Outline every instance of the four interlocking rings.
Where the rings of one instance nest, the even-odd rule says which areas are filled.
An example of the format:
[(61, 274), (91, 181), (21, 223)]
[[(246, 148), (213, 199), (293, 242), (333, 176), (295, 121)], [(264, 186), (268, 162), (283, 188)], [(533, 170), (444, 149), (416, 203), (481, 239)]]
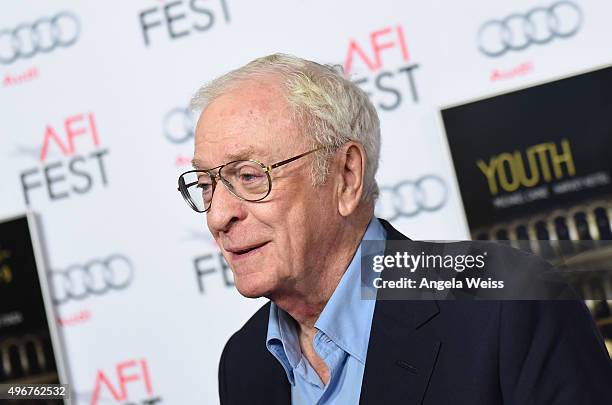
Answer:
[(194, 134), (194, 129), (195, 123), (194, 116), (188, 108), (183, 108), (179, 107), (171, 110), (164, 116), (163, 125), (164, 135), (170, 142), (178, 144), (183, 143), (193, 138)]
[(481, 52), (490, 57), (498, 57), (509, 51), (517, 51), (525, 49), (533, 44), (545, 44), (556, 38), (568, 38), (577, 33), (581, 26), (583, 18), (581, 10), (577, 4), (569, 1), (559, 1), (548, 7), (536, 7), (524, 14), (514, 13), (500, 20), (490, 20), (483, 24), (478, 32), (478, 47)]
[(6, 29), (0, 30), (0, 64), (9, 64), (14, 62), (18, 59), (25, 59), (30, 58), (39, 53), (47, 53), (52, 51), (58, 47), (68, 47), (74, 44), (78, 39), (80, 32), (80, 24), (78, 18), (73, 14), (69, 12), (62, 12), (52, 17), (44, 17), (39, 19), (32, 23), (23, 23), (12, 29)]
[(62, 304), (70, 300), (81, 300), (93, 295), (102, 295), (111, 290), (122, 290), (128, 287), (132, 280), (134, 271), (131, 261), (123, 255), (116, 254), (104, 259), (98, 259), (92, 260), (82, 265), (74, 265), (63, 271), (51, 271), (52, 288), (55, 304)]
[(444, 179), (436, 175), (431, 174), (420, 177), (418, 180), (405, 180), (400, 182), (394, 186), (381, 186), (379, 198), (376, 205), (376, 216), (392, 221), (400, 217), (413, 217), (422, 212), (431, 212), (436, 211), (443, 207), (447, 201), (448, 197), (448, 188)]

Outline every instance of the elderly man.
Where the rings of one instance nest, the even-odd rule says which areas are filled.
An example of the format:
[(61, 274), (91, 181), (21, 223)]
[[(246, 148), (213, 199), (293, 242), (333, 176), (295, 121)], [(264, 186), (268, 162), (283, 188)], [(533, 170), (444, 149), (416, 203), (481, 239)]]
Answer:
[(221, 404), (556, 404), (611, 404), (612, 368), (600, 338), (583, 304), (576, 302), (495, 302), (377, 301), (361, 299), (360, 260), (363, 240), (399, 240), (407, 238), (385, 221), (373, 216), (378, 189), (375, 179), (380, 151), (379, 119), (366, 94), (331, 68), (287, 55), (276, 54), (256, 60), (211, 82), (197, 93), (191, 104), (202, 111), (196, 130), (194, 169), (181, 175), (178, 187), (193, 210), (206, 213), (207, 224), (232, 270), (237, 290), (246, 297), (265, 297), (270, 300), (227, 342), (220, 361), (219, 385)]

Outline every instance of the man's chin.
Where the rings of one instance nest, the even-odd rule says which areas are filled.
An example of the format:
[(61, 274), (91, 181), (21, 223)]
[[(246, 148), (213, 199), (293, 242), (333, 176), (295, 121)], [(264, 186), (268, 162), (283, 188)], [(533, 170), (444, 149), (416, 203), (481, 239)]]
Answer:
[(238, 289), (238, 292), (243, 296), (246, 298), (251, 298), (255, 299), (256, 298), (260, 298), (264, 296), (264, 294), (257, 291), (249, 290), (244, 290)]
[(246, 279), (242, 279), (239, 275), (239, 277), (235, 277), (234, 281), (236, 288), (240, 294), (247, 298), (257, 298), (269, 295), (270, 289), (270, 284), (253, 278), (246, 277)]

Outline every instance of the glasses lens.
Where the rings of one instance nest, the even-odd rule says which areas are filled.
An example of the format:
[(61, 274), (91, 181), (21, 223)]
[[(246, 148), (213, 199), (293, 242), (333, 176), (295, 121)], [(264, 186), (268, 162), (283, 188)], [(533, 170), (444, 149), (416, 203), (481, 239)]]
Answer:
[(226, 181), (228, 186), (235, 195), (246, 200), (252, 201), (256, 201), (263, 198), (269, 193), (270, 187), (270, 179), (262, 166), (252, 161), (237, 161), (228, 164), (221, 169), (220, 176)]
[(184, 174), (181, 177), (181, 193), (190, 206), (196, 210), (196, 211), (203, 212), (209, 208), (212, 199), (213, 191), (213, 180), (206, 172), (193, 172)]

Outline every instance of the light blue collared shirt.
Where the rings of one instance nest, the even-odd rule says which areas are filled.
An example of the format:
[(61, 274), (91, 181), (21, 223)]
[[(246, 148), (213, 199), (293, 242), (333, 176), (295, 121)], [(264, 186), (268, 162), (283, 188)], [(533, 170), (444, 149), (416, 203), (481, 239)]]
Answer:
[[(318, 331), (314, 338), (314, 349), (318, 355), (326, 364), (330, 372), (329, 384), (325, 385), (301, 352), (295, 321), (288, 313), (271, 303), (266, 344), (269, 351), (276, 357), (283, 367), (291, 386), (292, 405), (357, 404), (359, 400), (366, 359), (372, 319), (376, 300), (361, 300), (361, 263), (363, 240), (386, 240), (386, 232), (379, 220), (373, 217), (349, 266), (315, 324)], [(384, 254), (384, 242), (375, 246), (374, 251), (367, 254)]]

